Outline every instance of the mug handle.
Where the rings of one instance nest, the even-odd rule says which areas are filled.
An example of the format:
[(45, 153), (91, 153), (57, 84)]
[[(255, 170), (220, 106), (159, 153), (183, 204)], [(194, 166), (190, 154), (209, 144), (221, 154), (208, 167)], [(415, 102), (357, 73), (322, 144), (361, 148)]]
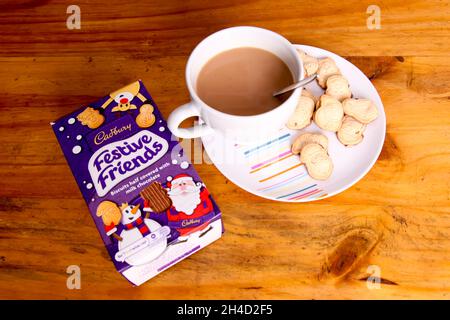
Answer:
[(200, 112), (191, 101), (181, 106), (176, 109), (169, 115), (167, 124), (171, 132), (177, 137), (189, 139), (190, 138), (195, 138), (207, 135), (213, 132), (213, 129), (204, 123), (195, 125), (189, 128), (179, 128), (180, 124), (185, 120), (191, 117), (198, 116), (200, 117)]

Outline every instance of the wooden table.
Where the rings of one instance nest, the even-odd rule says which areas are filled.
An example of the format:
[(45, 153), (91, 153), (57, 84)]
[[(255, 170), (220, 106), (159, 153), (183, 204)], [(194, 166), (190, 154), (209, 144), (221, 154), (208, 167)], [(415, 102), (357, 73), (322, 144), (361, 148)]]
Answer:
[[(381, 29), (369, 30), (366, 25), (368, 1), (140, 1), (130, 5), (127, 1), (76, 1), (81, 10), (81, 30), (66, 29), (67, 1), (5, 0), (0, 6), (0, 298), (117, 298), (124, 299), (255, 298), (356, 299), (415, 298), (450, 299), (450, 22), (450, 7), (448, 1), (377, 1), (381, 11)], [(115, 271), (50, 127), (49, 122), (136, 79), (143, 79), (166, 117), (177, 106), (189, 100), (183, 72), (189, 53), (202, 38), (222, 28), (237, 25), (255, 25), (279, 32), (293, 42), (321, 47), (348, 58), (366, 73), (380, 93), (388, 116), (386, 141), (380, 158), (366, 177), (348, 190), (331, 198), (307, 204), (276, 203), (251, 195), (229, 182), (212, 164), (195, 164), (222, 209), (226, 231), (222, 239), (140, 287), (133, 287)], [(67, 290), (66, 267), (77, 264), (81, 269), (81, 290)], [(370, 290), (365, 279), (379, 267), (382, 286)]]

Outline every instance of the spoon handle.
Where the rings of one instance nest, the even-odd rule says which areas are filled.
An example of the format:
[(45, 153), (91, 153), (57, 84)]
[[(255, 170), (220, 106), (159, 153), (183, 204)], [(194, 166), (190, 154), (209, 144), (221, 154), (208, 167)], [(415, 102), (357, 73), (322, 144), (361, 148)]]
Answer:
[(273, 93), (273, 96), (277, 96), (286, 92), (293, 90), (297, 88), (305, 85), (311, 82), (316, 79), (317, 75), (318, 74), (314, 74), (314, 75), (308, 77), (301, 80), (300, 81)]

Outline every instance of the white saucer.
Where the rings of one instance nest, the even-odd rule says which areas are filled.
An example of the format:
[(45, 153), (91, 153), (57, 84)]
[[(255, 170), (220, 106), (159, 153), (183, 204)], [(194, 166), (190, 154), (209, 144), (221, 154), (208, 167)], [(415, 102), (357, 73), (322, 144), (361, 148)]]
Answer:
[[(382, 102), (375, 88), (367, 77), (354, 65), (340, 56), (319, 48), (302, 45), (294, 45), (310, 55), (319, 58), (331, 57), (335, 61), (342, 73), (349, 81), (353, 97), (371, 99), (376, 105), (379, 112), (378, 118), (367, 126), (362, 143), (352, 147), (346, 147), (339, 142), (335, 133), (321, 130), (313, 123), (309, 126), (301, 130), (291, 130), (286, 128), (281, 128), (278, 134), (266, 140), (250, 145), (242, 146), (226, 139), (221, 134), (215, 133), (202, 138), (203, 144), (209, 157), (223, 175), (238, 186), (253, 194), (272, 200), (288, 202), (304, 202), (327, 198), (346, 190), (366, 175), (376, 161), (380, 153), (384, 142), (386, 127), (386, 119)], [(318, 181), (311, 178), (297, 156), (290, 152), (291, 145), (297, 136), (305, 132), (320, 132), (329, 138), (329, 153), (335, 166), (330, 178), (325, 181)], [(323, 95), (323, 90), (314, 82), (305, 87), (317, 96)]]

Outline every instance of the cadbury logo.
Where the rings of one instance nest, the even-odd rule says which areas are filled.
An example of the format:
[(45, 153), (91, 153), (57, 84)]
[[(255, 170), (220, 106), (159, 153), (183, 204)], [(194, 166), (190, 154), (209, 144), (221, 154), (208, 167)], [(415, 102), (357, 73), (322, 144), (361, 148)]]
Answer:
[(139, 172), (159, 160), (168, 151), (168, 144), (166, 140), (147, 130), (143, 130), (126, 139), (108, 144), (97, 150), (91, 157), (88, 165), (88, 169), (98, 195), (103, 196), (116, 185), (125, 179)]
[(101, 131), (96, 134), (94, 138), (94, 142), (97, 146), (117, 135), (125, 131), (131, 131), (131, 123), (118, 128), (116, 127), (110, 129), (109, 132)]
[(191, 219), (189, 220), (184, 220), (182, 221), (182, 225), (183, 227), (188, 226), (193, 224), (197, 224), (201, 222), (201, 220), (199, 219)]

